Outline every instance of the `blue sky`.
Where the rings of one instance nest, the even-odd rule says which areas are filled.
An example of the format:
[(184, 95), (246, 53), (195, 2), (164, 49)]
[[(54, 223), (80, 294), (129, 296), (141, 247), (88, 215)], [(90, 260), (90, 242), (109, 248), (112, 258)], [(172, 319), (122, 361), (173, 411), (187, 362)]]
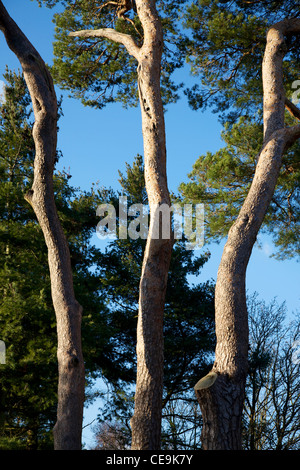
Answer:
[[(141, 130), (140, 108), (126, 110), (117, 104), (110, 105), (100, 111), (82, 107), (80, 102), (69, 98), (57, 88), (57, 96), (64, 95), (63, 106), (64, 115), (61, 119), (58, 146), (63, 154), (59, 167), (69, 169), (72, 176), (70, 183), (74, 186), (88, 190), (94, 182), (102, 186), (118, 188), (118, 170), (125, 171), (125, 162), (131, 163), (137, 153), (143, 154), (143, 146)], [(166, 115), (166, 122), (169, 189), (175, 192), (182, 181), (186, 181), (193, 164), (198, 156), (209, 151), (214, 152), (223, 145), (220, 136), (221, 128), (216, 116), (208, 112), (196, 112), (189, 109), (186, 101), (183, 97), (179, 103), (169, 106)], [(258, 291), (260, 298), (268, 302), (276, 296), (279, 303), (285, 301), (289, 312), (299, 310), (299, 264), (294, 260), (278, 261), (269, 257), (272, 251), (272, 242), (268, 236), (260, 237), (262, 248), (255, 247), (247, 271), (247, 287), (249, 294)], [(43, 8), (39, 8), (36, 1), (24, 0), (3, 0), (4, 4), (13, 18), (36, 48), (46, 62), (51, 63), (54, 26), (51, 20), (53, 11)], [(219, 245), (204, 246), (202, 250), (210, 249), (212, 255), (199, 277), (198, 282), (203, 282), (208, 279), (216, 279), (218, 266), (222, 253), (224, 242)], [(13, 70), (21, 67), (13, 53), (9, 50), (1, 32), (0, 41), (0, 80), (7, 64)], [(189, 80), (189, 72), (183, 71), (179, 80)]]

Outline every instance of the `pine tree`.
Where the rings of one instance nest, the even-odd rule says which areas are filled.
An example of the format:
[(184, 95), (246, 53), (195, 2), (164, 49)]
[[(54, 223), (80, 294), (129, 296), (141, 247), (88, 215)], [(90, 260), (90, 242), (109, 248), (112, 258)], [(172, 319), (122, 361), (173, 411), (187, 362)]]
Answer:
[[(200, 155), (195, 163), (188, 184), (181, 184), (181, 193), (186, 200), (205, 203), (207, 208), (206, 235), (217, 241), (226, 235), (233, 221), (236, 217), (246, 196), (252, 180), (263, 139), (262, 84), (261, 66), (266, 42), (266, 32), (269, 26), (285, 18), (300, 17), (299, 2), (294, 0), (249, 2), (238, 0), (233, 2), (216, 0), (211, 2), (203, 0), (187, 7), (185, 17), (185, 26), (190, 34), (190, 39), (184, 42), (188, 62), (194, 75), (200, 83), (185, 91), (193, 109), (205, 109), (209, 107), (217, 114), (224, 126), (222, 136), (225, 146), (213, 154)], [(271, 234), (278, 249), (275, 254), (279, 258), (299, 256), (299, 219), (300, 149), (298, 142), (285, 153), (277, 185), (261, 230)], [(290, 35), (286, 42), (287, 51), (283, 65), (284, 80), (287, 97), (292, 101), (295, 91), (295, 85), (298, 75), (300, 56), (296, 38)], [(289, 115), (290, 105), (287, 104), (286, 123), (291, 126), (297, 123), (297, 118)]]
[[(0, 321), (1, 339), (6, 343), (6, 364), (1, 365), (1, 427), (0, 448), (52, 448), (51, 430), (56, 419), (57, 393), (56, 323), (52, 302), (46, 249), (42, 233), (32, 209), (24, 199), (24, 195), (31, 186), (33, 175), (34, 147), (31, 134), (32, 130), (30, 98), (23, 77), (8, 70), (5, 75), (6, 87), (5, 100), (0, 107), (1, 165), (0, 205), (2, 210), (0, 239), (2, 260), (0, 273), (1, 285)], [(112, 202), (118, 209), (119, 195), (127, 196), (129, 205), (137, 202), (147, 204), (142, 157), (138, 156), (131, 167), (127, 164), (126, 175), (120, 174), (121, 193), (104, 188), (83, 192), (72, 187), (69, 182), (71, 175), (56, 171), (54, 179), (55, 195), (59, 216), (69, 241), (76, 294), (80, 302), (85, 305), (82, 327), (83, 343), (87, 375), (87, 385), (92, 384), (96, 377), (101, 377), (114, 388), (117, 397), (122, 387), (131, 386), (135, 380), (136, 368), (135, 346), (140, 272), (146, 240), (114, 240), (104, 253), (92, 245), (91, 238), (97, 227), (96, 207), (103, 202)], [(213, 287), (210, 283), (191, 287), (188, 282), (189, 276), (197, 274), (207, 259), (207, 255), (193, 259), (193, 252), (185, 250), (184, 245), (178, 241), (171, 266), (167, 296), (165, 328), (165, 404), (175, 395), (185, 394), (192, 386), (200, 370), (207, 368), (206, 359), (213, 347)], [(129, 405), (126, 412), (127, 418), (131, 409)], [(62, 157), (58, 151), (57, 159)]]
[[(259, 31), (259, 22), (265, 29), (266, 35), (261, 77), (263, 92), (263, 139), (251, 185), (236, 218), (230, 228), (219, 267), (215, 291), (216, 333), (217, 340), (214, 365), (209, 375), (214, 381), (204, 380), (200, 382), (196, 392), (202, 412), (204, 422), (202, 440), (204, 449), (240, 449), (242, 445), (241, 432), (241, 421), (248, 362), (247, 354), (248, 336), (248, 324), (245, 281), (246, 271), (253, 246), (271, 203), (283, 163), (282, 157), (300, 137), (300, 126), (294, 124), (288, 128), (285, 113), (285, 106), (297, 120), (300, 112), (287, 97), (289, 86), (284, 85), (285, 80), (294, 75), (293, 62), (299, 62), (299, 52), (296, 45), (300, 31), (299, 8), (296, 2), (284, 2), (293, 8), (285, 12), (280, 6), (283, 2), (255, 2), (248, 5), (244, 1), (228, 2), (208, 2), (204, 1), (199, 4), (199, 17), (204, 13), (205, 18), (195, 34), (205, 42), (202, 56), (204, 67), (200, 70), (204, 81), (208, 79), (208, 86), (212, 92), (212, 77), (216, 82), (215, 90), (211, 93), (219, 93), (217, 107), (221, 113), (234, 104), (236, 113), (229, 117), (232, 125), (240, 114), (255, 112), (254, 121), (256, 116), (255, 105), (259, 88), (254, 89), (252, 97), (247, 94), (247, 71), (255, 70), (255, 56), (259, 42), (252, 30)], [(232, 71), (228, 77), (219, 77), (226, 67)], [(232, 41), (227, 40), (234, 30), (234, 37)], [(247, 16), (240, 10), (243, 6), (247, 12)], [(252, 35), (247, 35), (247, 23), (250, 30)], [(219, 56), (213, 47), (216, 42)], [(220, 36), (215, 36), (216, 31), (220, 31)], [(254, 82), (249, 90), (253, 90)]]
[[(251, 2), (243, 0), (201, 0), (187, 5), (184, 17), (184, 26), (188, 33), (188, 37), (182, 38), (182, 47), (185, 51), (187, 60), (198, 83), (185, 91), (193, 109), (203, 109), (210, 107), (219, 117), (223, 124), (236, 122), (240, 116), (258, 116), (262, 109), (262, 83), (261, 66), (264, 53), (267, 29), (273, 24), (287, 17), (291, 18), (299, 16), (299, 4), (298, 0), (270, 1), (264, 0)], [(292, 83), (298, 79), (298, 73), (300, 54), (296, 39), (292, 37), (287, 41), (288, 53), (283, 64), (286, 87), (292, 94)]]
[[(54, 47), (54, 59), (52, 71), (53, 77), (60, 87), (69, 91), (71, 95), (81, 100), (84, 105), (95, 107), (99, 109), (112, 102), (120, 102), (125, 106), (138, 106), (137, 65), (136, 60), (130, 56), (122, 45), (104, 38), (93, 39), (81, 37), (75, 38), (69, 36), (69, 32), (83, 30), (96, 30), (102, 28), (114, 28), (117, 33), (131, 35), (138, 46), (143, 45), (144, 33), (138, 14), (135, 1), (118, 0), (117, 2), (111, 2), (104, 0), (96, 0), (92, 2), (85, 0), (76, 1), (46, 0), (37, 0), (40, 5), (44, 4), (50, 8), (57, 5), (61, 4), (65, 7), (63, 11), (54, 15), (56, 29)], [(175, 82), (172, 78), (173, 72), (184, 64), (184, 56), (181, 52), (181, 47), (177, 40), (180, 35), (178, 19), (182, 10), (182, 6), (187, 0), (168, 1), (156, 1), (164, 32), (164, 47), (162, 61), (161, 84), (164, 104), (176, 101), (179, 97), (178, 92), (183, 84)]]
[[(57, 397), (57, 365), (56, 350), (57, 346), (56, 323), (52, 302), (46, 249), (43, 235), (31, 206), (24, 200), (24, 195), (31, 186), (33, 175), (34, 147), (32, 137), (31, 102), (23, 76), (7, 70), (4, 76), (6, 82), (5, 100), (0, 107), (0, 171), (1, 175), (0, 196), (1, 217), (0, 226), (1, 267), (0, 272), (0, 336), (6, 347), (6, 364), (1, 364), (0, 391), (1, 421), (0, 448), (12, 447), (23, 448), (48, 448), (52, 446), (51, 430), (56, 419)], [(78, 297), (86, 306), (83, 318), (83, 346), (86, 356), (87, 384), (99, 373), (99, 362), (104, 363), (112, 354), (110, 348), (104, 346), (109, 333), (107, 322), (107, 309), (99, 291), (100, 283), (96, 273), (92, 270), (98, 251), (91, 245), (91, 238), (95, 230), (97, 201), (94, 191), (82, 192), (69, 185), (70, 175), (63, 172), (56, 172), (54, 179), (55, 194), (59, 215), (70, 242), (71, 259), (74, 271), (74, 285)], [(99, 335), (102, 341), (99, 345)]]
[[(258, 122), (251, 122), (248, 118), (241, 117), (238, 122), (232, 125), (227, 123), (221, 137), (226, 145), (215, 153), (208, 152), (197, 159), (189, 176), (189, 182), (180, 184), (180, 193), (185, 202), (204, 203), (206, 208), (206, 222), (205, 231), (207, 240), (219, 240), (227, 235), (230, 227), (237, 216), (250, 187), (255, 170), (257, 159), (262, 142), (262, 124)], [(277, 249), (274, 254), (279, 260), (299, 255), (300, 251), (299, 238), (300, 222), (299, 203), (298, 205), (300, 186), (300, 145), (297, 141), (294, 146), (284, 155), (281, 169), (277, 185), (262, 227), (262, 233), (267, 233), (271, 235)]]
[[(163, 384), (163, 319), (167, 278), (173, 242), (171, 235), (168, 239), (154, 236), (157, 207), (163, 204), (171, 205), (167, 181), (166, 162), (166, 144), (164, 114), (164, 103), (176, 98), (176, 87), (170, 80), (171, 73), (183, 62), (175, 40), (178, 35), (176, 19), (180, 13), (180, 6), (184, 0), (176, 2), (157, 2), (153, 0), (141, 1), (118, 0), (117, 2), (96, 1), (92, 3), (84, 0), (74, 3), (70, 1), (62, 2), (66, 10), (55, 18), (59, 23), (61, 35), (57, 44), (53, 73), (59, 72), (57, 82), (66, 87), (86, 104), (99, 107), (119, 97), (139, 98), (142, 120), (146, 182), (151, 218), (147, 245), (145, 250), (140, 285), (139, 318), (137, 332), (137, 381), (134, 416), (131, 421), (133, 432), (132, 449), (156, 449), (160, 447), (162, 390)], [(59, 3), (45, 0), (48, 6)], [(118, 97), (113, 96), (116, 88)], [(91, 91), (96, 98), (90, 98)]]
[[(194, 400), (193, 387), (199, 374), (208, 370), (215, 341), (213, 329), (214, 305), (214, 287), (212, 283), (192, 284), (191, 277), (197, 278), (204, 264), (208, 260), (209, 254), (196, 256), (192, 250), (186, 250), (183, 240), (178, 240), (174, 247), (170, 267), (166, 297), (164, 328), (164, 377), (163, 410), (176, 400), (188, 403)], [(117, 420), (128, 433), (129, 421), (132, 415), (133, 389), (136, 373), (136, 322), (138, 311), (139, 287), (140, 275), (146, 240), (140, 237), (135, 240), (130, 238), (120, 239), (119, 237), (109, 243), (106, 249), (100, 256), (99, 263), (102, 288), (109, 303), (111, 326), (113, 330), (111, 341), (114, 347), (119, 364), (125, 364), (122, 374), (115, 376), (110, 382), (111, 393), (105, 408), (100, 415), (103, 422), (113, 422)], [(138, 155), (131, 166), (126, 164), (126, 174), (120, 173), (121, 190), (117, 192), (103, 188), (99, 193), (99, 200), (106, 204), (112, 204), (116, 209), (118, 227), (119, 217), (119, 197), (127, 197), (128, 207), (136, 203), (148, 204), (145, 187), (143, 158)], [(168, 437), (164, 435), (162, 446), (167, 445)], [(130, 444), (130, 434), (126, 445)], [(132, 219), (128, 216), (128, 225)], [(167, 424), (163, 419), (163, 427)]]

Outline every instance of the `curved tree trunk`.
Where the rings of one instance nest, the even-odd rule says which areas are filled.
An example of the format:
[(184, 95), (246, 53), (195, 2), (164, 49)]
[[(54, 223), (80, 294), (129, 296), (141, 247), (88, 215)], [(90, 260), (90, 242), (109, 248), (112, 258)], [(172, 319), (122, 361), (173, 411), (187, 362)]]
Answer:
[(264, 109), (264, 143), (259, 158), (251, 187), (237, 219), (229, 231), (218, 272), (215, 296), (216, 331), (217, 341), (214, 366), (211, 373), (214, 380), (199, 381), (194, 388), (203, 414), (202, 444), (204, 449), (214, 450), (219, 449), (241, 450), (241, 422), (247, 373), (248, 341), (248, 325), (245, 282), (247, 265), (258, 233), (274, 193), (284, 153), (300, 136), (300, 125), (285, 129), (284, 121), (285, 96), (283, 82), (282, 62), (285, 52), (284, 35), (300, 33), (300, 19), (281, 21), (269, 29), (263, 65)]
[(31, 96), (35, 118), (33, 130), (33, 136), (35, 144), (34, 179), (32, 187), (24, 197), (33, 208), (44, 235), (48, 251), (48, 261), (50, 273), (52, 298), (57, 322), (58, 348), (57, 352), (59, 373), (57, 421), (54, 430), (54, 444), (56, 450), (66, 450), (81, 449), (81, 438), (85, 380), (84, 373), (84, 365), (81, 347), (81, 324), (82, 308), (77, 301), (74, 294), (69, 248), (57, 214), (53, 188), (53, 175), (57, 141), (57, 101), (52, 79), (41, 57), (23, 33), (12, 19), (0, 0), (0, 28), (4, 33), (8, 46), (17, 56), (21, 63), (27, 85)]

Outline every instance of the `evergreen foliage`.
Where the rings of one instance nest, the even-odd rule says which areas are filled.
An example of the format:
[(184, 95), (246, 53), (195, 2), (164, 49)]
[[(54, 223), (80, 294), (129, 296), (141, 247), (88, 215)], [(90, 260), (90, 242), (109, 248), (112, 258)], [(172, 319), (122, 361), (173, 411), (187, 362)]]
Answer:
[[(79, 0), (75, 2), (71, 0), (38, 0), (40, 5), (44, 4), (49, 7), (58, 6), (64, 7), (60, 13), (55, 14), (56, 33), (54, 47), (54, 53), (55, 57), (52, 72), (54, 80), (61, 87), (70, 91), (71, 95), (80, 99), (84, 105), (101, 108), (107, 104), (116, 101), (120, 102), (125, 106), (137, 106), (138, 100), (137, 75), (136, 71), (137, 65), (136, 60), (130, 56), (122, 45), (100, 38), (76, 38), (67, 36), (69, 32), (81, 30), (94, 30), (102, 28), (112, 28), (121, 33), (130, 34), (140, 47), (143, 42), (143, 31), (136, 10), (135, 1), (129, 2), (111, 2), (104, 0)], [(175, 84), (171, 77), (174, 71), (183, 65), (184, 59), (178, 39), (180, 32), (178, 20), (182, 10), (182, 6), (187, 0), (180, 0), (172, 1), (157, 1), (157, 9), (160, 15), (164, 30), (164, 51), (162, 61), (161, 82), (164, 104), (176, 101), (182, 84)], [(122, 8), (126, 3), (131, 6), (122, 13)]]
[[(44, 239), (32, 208), (24, 199), (24, 195), (31, 186), (33, 175), (34, 145), (31, 134), (32, 130), (30, 99), (23, 77), (8, 70), (4, 76), (6, 81), (5, 100), (0, 107), (0, 171), (1, 175), (0, 196), (1, 217), (0, 226), (0, 282), (0, 323), (1, 339), (6, 344), (6, 364), (1, 365), (0, 388), (1, 423), (0, 448), (15, 446), (30, 448), (46, 448), (52, 445), (52, 428), (56, 419), (57, 367), (56, 352), (56, 322), (52, 303), (47, 255)], [(92, 271), (96, 250), (89, 244), (96, 224), (95, 210), (96, 205), (94, 192), (85, 193), (71, 187), (68, 182), (70, 175), (58, 171), (53, 179), (58, 212), (69, 242), (74, 275), (74, 285), (78, 299), (84, 305), (83, 326), (83, 346), (86, 358), (87, 378), (88, 383), (96, 372), (95, 359), (104, 354), (100, 344), (105, 344), (105, 337), (108, 333), (105, 323), (106, 308), (99, 292), (99, 280)], [(100, 335), (102, 343), (97, 342)]]
[[(263, 141), (261, 68), (267, 28), (285, 17), (300, 17), (299, 1), (294, 0), (272, 1), (219, 0), (191, 2), (166, 0), (156, 2), (162, 21), (165, 39), (162, 73), (162, 89), (164, 104), (176, 101), (182, 84), (176, 84), (171, 76), (187, 59), (194, 77), (201, 82), (185, 92), (193, 109), (212, 108), (224, 125), (223, 138), (225, 146), (214, 154), (208, 153), (198, 158), (190, 175), (190, 182), (180, 186), (183, 202), (204, 203), (206, 207), (206, 239), (218, 240), (226, 235), (248, 192)], [(0, 339), (6, 343), (6, 365), (0, 364), (0, 449), (46, 449), (52, 446), (51, 430), (56, 418), (57, 367), (55, 318), (52, 303), (46, 249), (41, 231), (31, 208), (23, 199), (32, 182), (34, 154), (30, 101), (24, 80), (17, 74), (7, 70), (5, 77), (7, 83), (5, 100), (0, 107), (0, 207), (2, 216), (0, 223)], [(101, 417), (102, 421), (109, 420), (124, 434), (132, 413), (134, 384), (136, 375), (135, 355), (139, 286), (145, 239), (115, 239), (102, 252), (91, 244), (91, 238), (97, 225), (96, 208), (100, 203), (112, 203), (119, 213), (119, 195), (128, 196), (128, 206), (135, 203), (147, 204), (142, 158), (137, 156), (132, 166), (127, 165), (125, 174), (120, 174), (121, 192), (104, 188), (83, 192), (69, 185), (70, 174), (56, 171), (54, 178), (55, 197), (60, 218), (70, 246), (76, 296), (83, 307), (83, 349), (87, 374), (87, 399), (90, 398), (88, 385), (97, 377), (103, 378), (111, 389), (110, 399)], [(56, 29), (55, 56), (52, 72), (55, 82), (85, 105), (100, 108), (116, 100), (126, 106), (135, 106), (138, 100), (136, 62), (121, 45), (102, 39), (69, 38), (69, 31), (113, 27), (116, 31), (132, 35), (139, 46), (144, 40), (134, 1), (121, 15), (121, 3), (97, 0), (37, 0), (40, 5), (62, 8), (55, 16)], [(197, 277), (208, 258), (207, 254), (196, 257), (179, 240), (174, 247), (168, 281), (165, 311), (165, 377), (163, 403), (166, 417), (168, 410), (179, 411), (178, 402), (193, 402), (193, 386), (198, 378), (208, 372), (215, 340), (213, 332), (214, 290), (212, 283), (191, 285), (190, 277)], [(271, 234), (279, 250), (276, 257), (285, 258), (300, 255), (299, 232), (300, 147), (297, 142), (285, 155), (277, 187), (261, 230)], [(251, 387), (266, 389), (268, 376), (257, 382), (274, 364), (270, 348), (252, 350), (249, 356)], [(291, 98), (293, 82), (298, 79), (300, 54), (296, 38), (286, 40), (287, 53), (284, 62), (284, 76), (287, 95)], [(183, 445), (171, 418), (163, 431), (163, 446)], [(257, 428), (261, 436), (265, 432), (263, 420)], [(285, 356), (279, 358), (283, 377)], [(287, 124), (294, 124), (294, 119), (287, 114)], [(184, 32), (180, 23), (184, 11)], [(245, 428), (250, 429), (253, 423), (245, 422)]]
[[(52, 429), (56, 419), (57, 368), (56, 349), (56, 323), (52, 302), (46, 248), (41, 230), (31, 207), (24, 199), (24, 195), (31, 186), (33, 175), (34, 146), (31, 133), (32, 129), (30, 99), (23, 77), (8, 70), (4, 77), (6, 81), (5, 100), (0, 107), (0, 169), (1, 173), (0, 200), (2, 215), (0, 226), (1, 263), (0, 276), (0, 321), (1, 339), (6, 345), (6, 364), (1, 364), (0, 390), (1, 422), (0, 448), (43, 449), (52, 447)], [(135, 381), (135, 358), (137, 307), (140, 274), (145, 240), (113, 240), (103, 253), (92, 244), (91, 239), (97, 226), (96, 207), (103, 202), (112, 202), (118, 209), (119, 195), (128, 195), (128, 206), (136, 202), (147, 204), (143, 172), (142, 157), (138, 156), (132, 166), (127, 165), (125, 175), (120, 174), (121, 192), (116, 193), (109, 189), (93, 189), (89, 192), (80, 191), (69, 185), (70, 174), (56, 171), (54, 177), (55, 198), (59, 215), (69, 243), (76, 296), (83, 307), (83, 347), (87, 376), (87, 400), (93, 399), (88, 388), (95, 378), (101, 377), (115, 389), (115, 397), (106, 412), (119, 411), (120, 390)], [(199, 370), (207, 366), (207, 356), (213, 349), (213, 284), (190, 286), (187, 277), (197, 274), (207, 259), (207, 255), (193, 259), (192, 251), (186, 251), (182, 243), (175, 247), (169, 279), (165, 324), (166, 346), (166, 402), (173, 394), (183, 393), (192, 387)], [(130, 413), (130, 406), (125, 410)]]
[[(247, 194), (254, 174), (258, 156), (263, 143), (262, 106), (262, 87), (261, 66), (264, 54), (266, 31), (270, 26), (286, 17), (300, 16), (299, 2), (293, 1), (275, 2), (211, 1), (202, 0), (187, 7), (184, 26), (192, 33), (190, 39), (185, 42), (188, 62), (194, 75), (199, 78), (200, 84), (186, 91), (191, 105), (196, 109), (210, 106), (214, 112), (218, 113), (224, 125), (222, 136), (225, 146), (213, 154), (209, 152), (199, 157), (193, 167), (189, 183), (181, 185), (180, 191), (186, 201), (201, 202), (206, 205), (206, 234), (209, 239), (218, 240), (227, 235), (229, 228), (236, 217)], [(300, 255), (299, 230), (300, 147), (297, 142), (284, 156), (280, 175), (275, 193), (261, 230), (272, 235), (277, 250), (275, 255), (281, 259)], [(287, 53), (284, 62), (284, 77), (287, 96), (292, 99), (294, 81), (298, 79), (298, 74), (300, 59), (296, 38), (286, 40)], [(293, 125), (298, 122), (287, 113), (286, 118), (287, 125)]]
[[(198, 158), (189, 177), (189, 182), (180, 184), (180, 191), (185, 201), (196, 203), (201, 202), (205, 204), (206, 209), (205, 234), (207, 239), (218, 240), (226, 236), (230, 227), (237, 216), (250, 187), (262, 142), (262, 125), (241, 117), (237, 123), (232, 125), (226, 124), (222, 136), (226, 145), (214, 154), (208, 152)], [(275, 245), (278, 249), (275, 254), (277, 258), (283, 259), (299, 255), (300, 251), (299, 239), (300, 223), (300, 208), (299, 204), (300, 186), (300, 146), (297, 142), (288, 153), (283, 156), (283, 162), (277, 186), (268, 211), (263, 223), (262, 232), (271, 234)]]
[[(255, 117), (262, 107), (262, 86), (261, 67), (265, 46), (267, 28), (286, 17), (296, 17), (300, 15), (299, 2), (295, 0), (273, 1), (256, 1), (232, 0), (228, 1), (212, 0), (200, 0), (187, 6), (184, 22), (185, 27), (189, 33), (189, 40), (185, 39), (186, 55), (193, 74), (201, 82), (186, 92), (193, 108), (197, 109), (209, 106), (220, 116), (222, 122), (236, 122), (239, 116), (246, 115)], [(288, 52), (285, 57), (284, 66), (284, 77), (289, 93), (293, 81), (298, 79), (299, 59), (299, 50), (296, 38), (292, 38), (287, 41)]]

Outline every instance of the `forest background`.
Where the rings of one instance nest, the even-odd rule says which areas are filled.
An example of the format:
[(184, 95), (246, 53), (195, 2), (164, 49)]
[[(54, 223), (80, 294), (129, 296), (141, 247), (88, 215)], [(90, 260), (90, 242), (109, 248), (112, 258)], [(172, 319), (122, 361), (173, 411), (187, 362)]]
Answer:
[[(143, 154), (143, 147), (141, 131), (140, 112), (138, 108), (124, 109), (121, 104), (112, 104), (100, 111), (85, 107), (80, 102), (68, 97), (67, 93), (56, 88), (58, 96), (63, 95), (62, 109), (63, 113), (59, 123), (58, 147), (63, 155), (57, 166), (58, 170), (66, 169), (71, 176), (70, 184), (83, 190), (89, 190), (93, 184), (116, 190), (120, 189), (118, 169), (123, 173), (126, 169), (125, 162), (132, 164), (136, 155)], [(189, 108), (186, 97), (182, 94), (181, 99), (175, 104), (168, 105), (166, 116), (167, 150), (168, 162), (168, 180), (170, 190), (177, 194), (180, 183), (188, 180), (188, 175), (198, 156), (204, 154), (208, 151), (215, 152), (224, 145), (221, 139), (222, 126), (218, 121), (218, 116), (209, 110), (195, 112)], [(247, 271), (247, 288), (249, 293), (258, 292), (260, 297), (267, 302), (276, 297), (279, 304), (285, 301), (289, 313), (295, 312), (299, 307), (299, 265), (296, 260), (287, 259), (280, 261), (270, 257), (273, 252), (272, 240), (263, 234), (260, 238), (261, 247), (255, 247)], [(54, 26), (51, 20), (56, 10), (48, 10), (28, 1), (20, 0), (12, 0), (9, 4), (10, 14), (22, 29), (32, 43), (36, 45), (41, 55), (48, 64), (52, 63), (53, 54), (52, 45), (54, 34)], [(211, 257), (203, 267), (197, 283), (216, 278), (223, 247), (222, 243), (206, 244), (196, 255), (210, 251)], [(14, 71), (21, 68), (14, 55), (8, 48), (2, 35), (0, 41), (0, 80), (7, 66)], [(192, 85), (197, 79), (191, 77), (188, 66), (176, 72), (179, 81)], [(96, 401), (92, 406), (85, 410), (84, 425), (88, 424), (96, 417), (98, 405)], [(93, 438), (91, 427), (87, 426), (83, 432), (83, 440), (89, 447)], [(96, 236), (96, 228), (93, 242), (99, 247), (105, 246)]]

